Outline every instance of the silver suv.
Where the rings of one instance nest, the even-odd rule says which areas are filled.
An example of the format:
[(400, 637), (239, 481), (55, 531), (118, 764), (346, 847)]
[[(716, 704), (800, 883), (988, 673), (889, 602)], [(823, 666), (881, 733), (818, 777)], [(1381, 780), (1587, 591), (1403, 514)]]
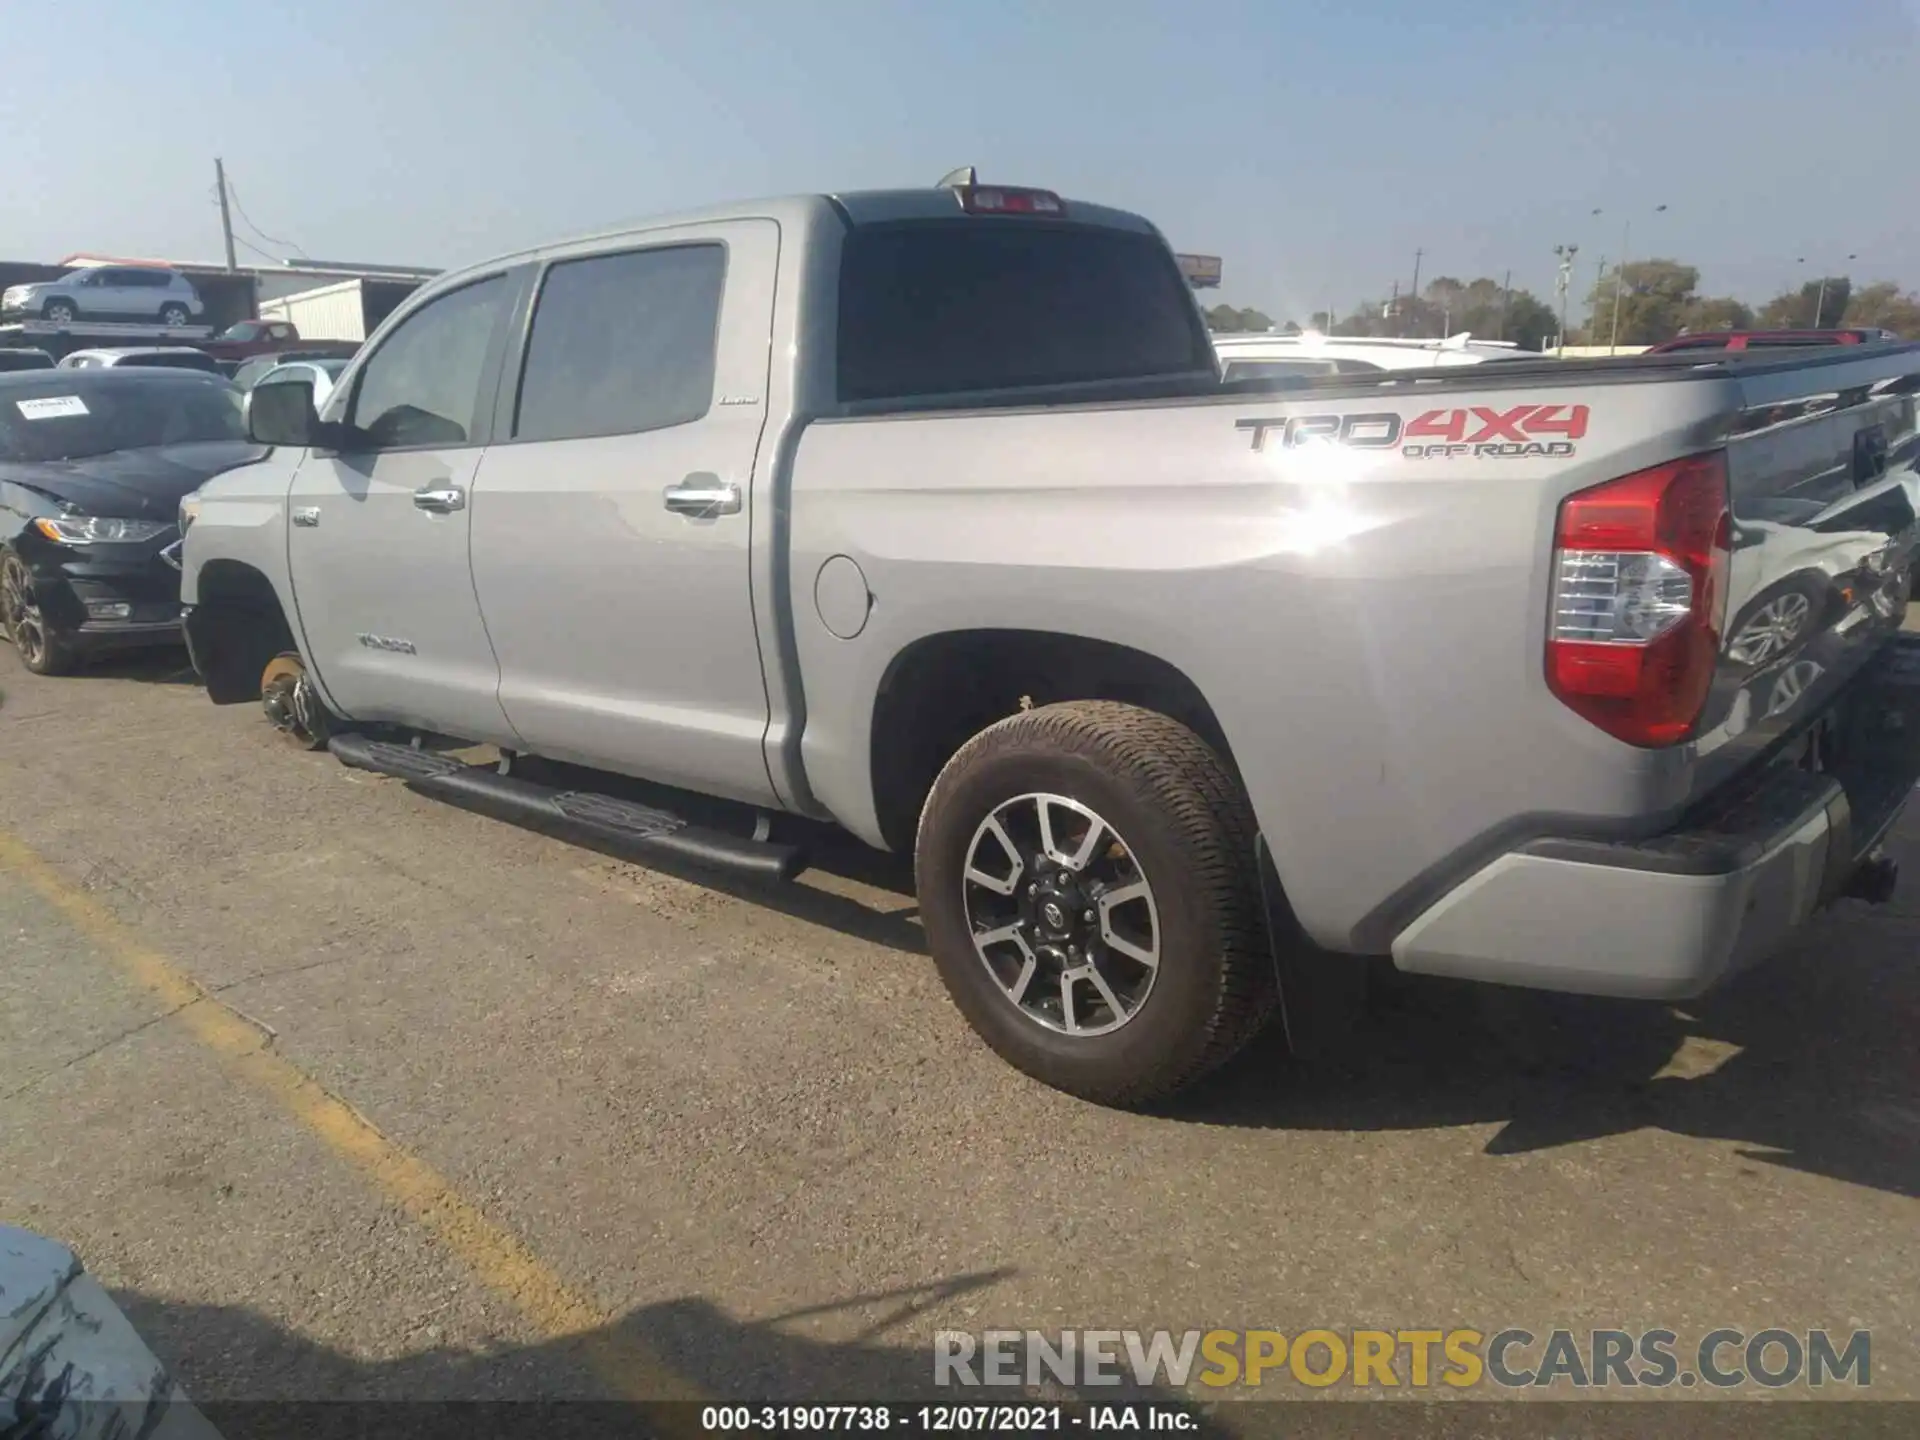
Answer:
[(85, 318), (95, 320), (156, 321), (164, 325), (184, 325), (203, 318), (205, 307), (188, 278), (174, 270), (156, 266), (102, 266), (85, 267), (53, 280), (8, 287), (0, 297), (0, 317), (41, 319), (60, 325)]

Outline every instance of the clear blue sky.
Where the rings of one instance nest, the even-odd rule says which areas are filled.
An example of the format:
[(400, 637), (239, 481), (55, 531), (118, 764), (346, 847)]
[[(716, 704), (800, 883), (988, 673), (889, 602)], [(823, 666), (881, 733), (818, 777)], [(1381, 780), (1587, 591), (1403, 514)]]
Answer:
[[(765, 193), (931, 183), (953, 165), (1144, 211), (1181, 247), (1225, 256), (1225, 298), (1291, 318), (1385, 294), (1424, 249), (1423, 277), (1494, 275), (1549, 293), (1556, 241), (1581, 244), (1581, 293), (1633, 217), (1633, 248), (1701, 264), (1706, 288), (1758, 299), (1855, 251), (1854, 275), (1920, 284), (1920, 0), (866, 0), (308, 0), (117, 0), (78, 7), (0, 0), (7, 82), (0, 90), (0, 258), (49, 259), (80, 249), (187, 259), (219, 257), (212, 157), (223, 156), (251, 222), (315, 257), (446, 265), (655, 211)], [(276, 257), (288, 251), (241, 223), (239, 233)]]

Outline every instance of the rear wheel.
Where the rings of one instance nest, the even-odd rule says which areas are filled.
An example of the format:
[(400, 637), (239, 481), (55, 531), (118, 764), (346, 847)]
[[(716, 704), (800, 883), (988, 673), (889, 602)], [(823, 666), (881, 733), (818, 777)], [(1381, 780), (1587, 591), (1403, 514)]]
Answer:
[(186, 305), (175, 302), (163, 305), (158, 315), (162, 324), (169, 327), (184, 326), (190, 317)]
[(266, 666), (261, 679), (261, 696), (264, 713), (271, 724), (292, 743), (306, 750), (322, 750), (335, 732), (332, 718), (313, 683), (299, 654), (291, 651), (278, 655)]
[(15, 552), (0, 548), (0, 628), (13, 643), (24, 667), (38, 675), (59, 675), (71, 672), (75, 659), (71, 646), (47, 618), (29, 568)]
[(1162, 715), (1113, 702), (1076, 702), (1043, 707), (1003, 720), (971, 739), (942, 770), (922, 813), (916, 850), (919, 905), (936, 963), (957, 1006), (991, 1047), (1014, 1066), (1055, 1087), (1099, 1103), (1137, 1106), (1169, 1095), (1220, 1065), (1263, 1027), (1277, 998), (1258, 881), (1252, 815), (1242, 792), (1221, 758), (1191, 730)]

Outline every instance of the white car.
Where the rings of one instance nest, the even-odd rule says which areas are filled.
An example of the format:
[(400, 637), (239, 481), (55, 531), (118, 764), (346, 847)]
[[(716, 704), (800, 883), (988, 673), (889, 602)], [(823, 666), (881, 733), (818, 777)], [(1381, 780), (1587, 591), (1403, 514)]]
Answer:
[(99, 348), (74, 351), (59, 360), (57, 369), (81, 369), (115, 367), (135, 367), (189, 369), (217, 375), (223, 373), (218, 362), (204, 351), (186, 346)]
[(1310, 331), (1295, 335), (1270, 334), (1214, 336), (1214, 343), (1227, 381), (1292, 376), (1309, 377), (1474, 364), (1490, 360), (1528, 358), (1531, 354), (1512, 342), (1475, 340), (1466, 332), (1442, 340), (1330, 336)]
[(119, 266), (86, 266), (51, 280), (11, 286), (0, 292), (0, 318), (43, 320), (60, 326), (82, 320), (155, 321), (170, 327), (203, 321), (206, 308), (188, 277), (167, 267), (151, 265)]
[(283, 362), (270, 369), (247, 389), (243, 402), (243, 413), (247, 413), (253, 394), (263, 387), (289, 383), (305, 383), (312, 386), (314, 408), (318, 411), (324, 407), (338, 378), (349, 362), (345, 357)]

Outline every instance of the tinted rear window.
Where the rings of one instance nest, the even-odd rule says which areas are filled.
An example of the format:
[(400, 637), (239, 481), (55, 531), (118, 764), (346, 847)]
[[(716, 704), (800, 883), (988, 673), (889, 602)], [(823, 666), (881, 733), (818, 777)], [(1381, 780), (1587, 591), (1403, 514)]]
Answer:
[(219, 374), (219, 363), (204, 352), (183, 350), (175, 353), (153, 354), (125, 357), (119, 364), (151, 368), (171, 368), (188, 369)]
[(844, 246), (840, 282), (838, 377), (841, 399), (859, 401), (1190, 374), (1214, 368), (1212, 348), (1172, 254), (1152, 235), (1103, 228), (1020, 220), (964, 220), (884, 224), (854, 228)]

